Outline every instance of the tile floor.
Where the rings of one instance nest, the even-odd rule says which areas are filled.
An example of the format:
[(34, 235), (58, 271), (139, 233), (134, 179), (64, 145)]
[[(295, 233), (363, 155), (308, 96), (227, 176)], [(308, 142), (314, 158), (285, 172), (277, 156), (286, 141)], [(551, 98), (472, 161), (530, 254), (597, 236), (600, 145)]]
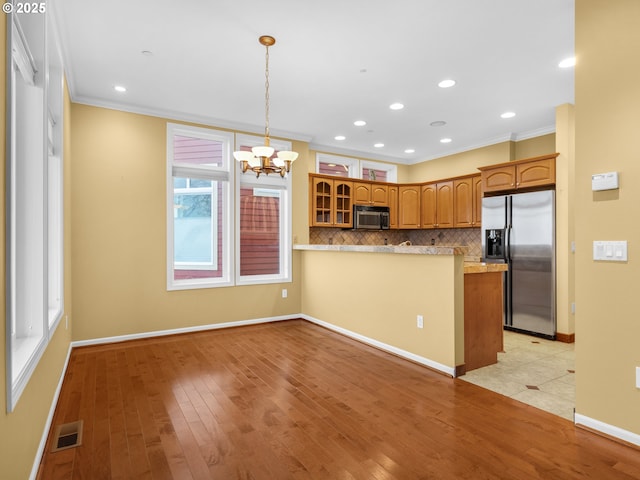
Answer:
[(461, 379), (518, 400), (572, 421), (575, 404), (575, 363), (574, 344), (570, 344), (538, 338), (504, 330), (504, 353), (498, 353), (498, 363), (468, 372)]

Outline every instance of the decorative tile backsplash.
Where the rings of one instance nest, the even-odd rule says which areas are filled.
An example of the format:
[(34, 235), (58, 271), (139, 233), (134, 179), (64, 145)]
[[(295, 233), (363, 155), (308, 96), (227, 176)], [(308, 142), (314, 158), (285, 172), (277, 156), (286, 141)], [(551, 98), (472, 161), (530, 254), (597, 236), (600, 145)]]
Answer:
[(460, 246), (467, 248), (466, 257), (481, 257), (481, 228), (440, 229), (371, 231), (365, 230), (344, 230), (339, 228), (311, 227), (310, 232), (310, 244), (360, 245), (397, 245), (408, 240), (413, 245)]

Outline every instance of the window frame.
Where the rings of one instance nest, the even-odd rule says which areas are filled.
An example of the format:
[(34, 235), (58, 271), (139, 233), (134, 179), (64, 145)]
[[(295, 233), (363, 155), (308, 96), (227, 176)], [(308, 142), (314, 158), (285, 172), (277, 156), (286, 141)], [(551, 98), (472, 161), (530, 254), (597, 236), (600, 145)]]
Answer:
[[(237, 286), (259, 284), (282, 283), (292, 282), (292, 243), (291, 239), (292, 231), (291, 176), (287, 173), (283, 178), (279, 174), (261, 175), (257, 178), (251, 170), (236, 175), (235, 192), (235, 225), (236, 273), (235, 282)], [(241, 246), (240, 195), (242, 186), (280, 191), (279, 240), (279, 274), (241, 275), (240, 265), (241, 257)], [(264, 145), (264, 138), (259, 136), (244, 134), (236, 134), (236, 151), (243, 147), (250, 147)], [(288, 151), (292, 149), (291, 141), (275, 140), (271, 139), (270, 144), (277, 151)], [(235, 167), (239, 172), (239, 166)]]
[(341, 156), (329, 154), (318, 152), (316, 155), (316, 162), (315, 169), (316, 173), (320, 173), (320, 163), (335, 163), (345, 165), (349, 166), (348, 167), (347, 175), (342, 177), (349, 178), (357, 178), (358, 174), (360, 170), (358, 164), (359, 164), (359, 160), (355, 158)]
[[(232, 160), (231, 151), (234, 135), (230, 132), (167, 122), (166, 137), (167, 148), (166, 157), (166, 241), (167, 245), (166, 256), (166, 287), (168, 291), (220, 287), (224, 287), (233, 285), (234, 274), (233, 249), (233, 189), (234, 168), (235, 164)], [(222, 204), (220, 224), (222, 228), (222, 249), (221, 258), (223, 271), (221, 277), (216, 277), (176, 280), (174, 274), (175, 267), (174, 258), (174, 177), (185, 178), (195, 178), (220, 183), (222, 187)], [(205, 139), (222, 143), (222, 165), (195, 165), (178, 162), (174, 162), (173, 157), (174, 135)], [(216, 197), (216, 201), (212, 201), (212, 207), (218, 202), (215, 190), (212, 184), (212, 197)]]
[(397, 183), (397, 164), (379, 162), (370, 160), (365, 160), (318, 152), (316, 152), (316, 159), (315, 172), (320, 174), (320, 163), (333, 163), (347, 165), (349, 168), (346, 176), (340, 176), (340, 178), (351, 178), (356, 179), (369, 180), (369, 178), (365, 178), (363, 174), (364, 168), (369, 169), (382, 170), (387, 172), (387, 178), (384, 183)]
[[(6, 215), (6, 364), (6, 409), (9, 414), (13, 411), (56, 330), (64, 313), (64, 231), (63, 72), (62, 59), (53, 22), (48, 13), (43, 16), (21, 17), (15, 14), (9, 15), (7, 38), (8, 65), (7, 86), (7, 107), (6, 176), (7, 180)], [(30, 24), (28, 32), (22, 29), (20, 17)], [(28, 133), (30, 148), (25, 147), (24, 131)], [(27, 303), (36, 305), (35, 309), (25, 307)], [(53, 310), (51, 306), (52, 294), (55, 300)], [(23, 333), (35, 331), (35, 335)]]

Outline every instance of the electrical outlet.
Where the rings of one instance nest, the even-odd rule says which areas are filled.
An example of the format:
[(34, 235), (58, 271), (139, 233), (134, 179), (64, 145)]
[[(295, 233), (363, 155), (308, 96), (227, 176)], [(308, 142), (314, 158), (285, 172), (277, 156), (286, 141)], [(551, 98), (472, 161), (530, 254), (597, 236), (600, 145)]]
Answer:
[(282, 298), (287, 298), (288, 293), (287, 290), (288, 289), (282, 289)]
[(417, 315), (417, 328), (418, 328), (422, 329), (424, 326), (424, 320), (422, 315)]
[(575, 302), (574, 302), (572, 303), (571, 304), (571, 314), (575, 314), (576, 307), (575, 306)]

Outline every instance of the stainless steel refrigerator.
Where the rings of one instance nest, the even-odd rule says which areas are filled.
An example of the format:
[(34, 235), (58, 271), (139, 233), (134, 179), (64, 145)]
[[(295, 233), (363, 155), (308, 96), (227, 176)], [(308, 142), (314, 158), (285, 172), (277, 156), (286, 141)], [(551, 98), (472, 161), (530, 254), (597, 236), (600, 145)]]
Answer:
[(483, 262), (504, 262), (508, 264), (508, 269), (505, 273), (504, 292), (504, 329), (523, 332), (550, 339), (555, 339), (556, 330), (555, 269), (555, 191), (543, 191), (482, 198), (482, 240)]

